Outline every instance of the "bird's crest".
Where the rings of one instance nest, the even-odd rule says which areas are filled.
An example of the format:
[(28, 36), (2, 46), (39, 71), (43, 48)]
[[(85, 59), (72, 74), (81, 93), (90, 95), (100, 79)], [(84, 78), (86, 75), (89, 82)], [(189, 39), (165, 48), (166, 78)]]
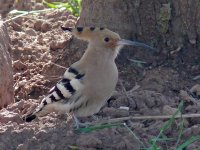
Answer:
[(68, 31), (72, 33), (76, 38), (87, 41), (91, 41), (96, 44), (94, 45), (97, 46), (104, 47), (108, 48), (115, 49), (118, 47), (122, 47), (124, 45), (130, 45), (140, 47), (142, 47), (150, 50), (157, 51), (156, 49), (150, 46), (140, 42), (127, 40), (123, 39), (120, 38), (119, 34), (116, 33), (106, 28), (94, 27), (77, 27), (75, 28), (61, 27), (64, 31)]
[(116, 33), (107, 29), (108, 28), (98, 27), (81, 27), (71, 28), (65, 27), (61, 27), (64, 31), (68, 31), (72, 33), (75, 37), (79, 39), (88, 41), (96, 39), (99, 40), (103, 39), (107, 37), (114, 39), (120, 39), (119, 35)]

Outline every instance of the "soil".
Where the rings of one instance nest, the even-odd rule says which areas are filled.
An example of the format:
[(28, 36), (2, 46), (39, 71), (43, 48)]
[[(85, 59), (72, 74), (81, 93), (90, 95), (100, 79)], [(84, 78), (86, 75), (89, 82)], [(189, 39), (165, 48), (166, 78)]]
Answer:
[[(0, 110), (0, 150), (28, 150), (39, 149), (44, 150), (85, 149), (95, 150), (96, 149), (119, 149), (136, 150), (140, 148), (141, 144), (131, 133), (128, 129), (124, 127), (108, 128), (87, 133), (78, 133), (74, 128), (73, 121), (68, 116), (59, 116), (53, 113), (29, 123), (24, 122), (20, 117), (35, 108), (50, 89), (62, 76), (66, 68), (79, 59), (84, 54), (81, 46), (86, 47), (84, 42), (80, 46), (72, 45), (74, 40), (71, 34), (61, 31), (60, 26), (71, 27), (76, 25), (78, 18), (73, 16), (70, 12), (63, 10), (54, 10), (35, 14), (30, 14), (16, 19), (7, 23), (8, 28), (12, 43), (12, 52), (14, 77), (15, 99), (15, 103), (10, 105), (6, 108)], [(181, 101), (184, 101), (183, 113), (200, 113), (200, 90), (199, 79), (192, 79), (192, 75), (196, 74), (199, 67), (197, 64), (193, 64), (190, 57), (183, 62), (189, 66), (185, 67), (178, 60), (174, 61), (172, 57), (178, 54), (174, 53), (171, 58), (161, 63), (157, 62), (156, 65), (152, 63), (142, 66), (129, 61), (125, 64), (117, 60), (119, 71), (119, 82), (113, 96), (97, 115), (100, 119), (123, 117), (129, 116), (162, 115), (172, 115), (176, 110)], [(126, 122), (129, 127), (147, 147), (149, 144), (149, 140), (155, 137), (159, 134), (160, 129), (168, 120), (130, 120)], [(190, 119), (184, 119), (183, 137), (181, 138), (180, 143), (192, 136), (200, 134), (200, 118), (192, 118)], [(168, 144), (169, 149), (173, 149), (179, 133), (178, 131), (181, 120), (176, 120), (168, 130), (163, 133), (167, 138), (174, 138)], [(196, 148), (200, 148), (200, 141), (196, 141), (185, 149), (190, 150)], [(161, 142), (159, 145), (165, 148), (166, 144)], [(189, 67), (192, 68), (190, 73), (187, 72)], [(119, 109), (123, 106), (130, 109)], [(89, 117), (89, 121), (93, 120)]]

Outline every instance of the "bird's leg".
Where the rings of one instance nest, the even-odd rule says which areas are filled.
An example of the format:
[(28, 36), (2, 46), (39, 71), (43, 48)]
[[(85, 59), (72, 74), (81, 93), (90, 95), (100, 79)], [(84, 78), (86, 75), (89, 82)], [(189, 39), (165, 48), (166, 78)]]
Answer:
[(75, 123), (76, 129), (79, 129), (81, 127), (88, 127), (89, 124), (87, 122), (83, 123), (79, 121), (79, 120), (73, 112), (73, 116)]
[(93, 115), (91, 116), (94, 121), (98, 121), (99, 119), (100, 118), (96, 115)]

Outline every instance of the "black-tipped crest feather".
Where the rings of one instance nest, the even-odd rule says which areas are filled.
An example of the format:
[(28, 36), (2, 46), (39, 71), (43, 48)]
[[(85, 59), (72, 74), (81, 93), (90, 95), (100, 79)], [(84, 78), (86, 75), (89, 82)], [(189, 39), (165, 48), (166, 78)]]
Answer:
[(84, 31), (83, 30), (83, 27), (77, 27), (77, 31), (80, 32)]
[(73, 29), (68, 27), (65, 27), (61, 26), (61, 29), (65, 31), (70, 31), (71, 33)]

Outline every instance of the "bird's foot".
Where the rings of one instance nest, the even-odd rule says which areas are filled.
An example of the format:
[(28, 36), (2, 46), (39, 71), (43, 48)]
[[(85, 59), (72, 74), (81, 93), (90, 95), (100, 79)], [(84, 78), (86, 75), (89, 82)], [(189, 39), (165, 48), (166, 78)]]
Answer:
[(89, 126), (89, 123), (87, 122), (83, 122), (79, 121), (79, 120), (73, 113), (74, 122), (75, 120), (75, 125), (76, 129), (78, 129), (82, 127), (85, 128)]
[(87, 128), (89, 125), (89, 123), (87, 122), (79, 122), (75, 124), (76, 129), (83, 128)]
[(96, 115), (93, 115), (91, 116), (94, 121), (98, 121), (99, 119), (100, 118)]

